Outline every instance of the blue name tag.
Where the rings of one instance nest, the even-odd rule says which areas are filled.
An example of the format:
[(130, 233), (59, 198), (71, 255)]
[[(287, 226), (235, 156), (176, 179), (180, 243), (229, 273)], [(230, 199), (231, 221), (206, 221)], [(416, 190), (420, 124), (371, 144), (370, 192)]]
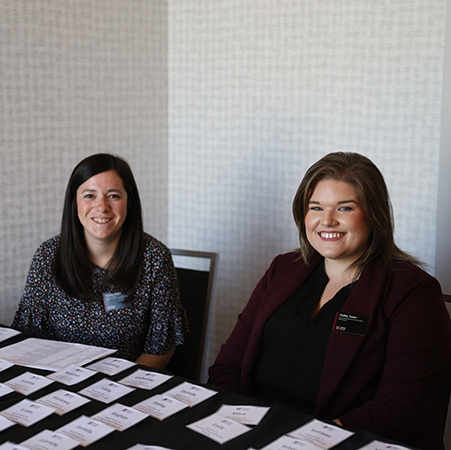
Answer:
[(106, 312), (108, 312), (129, 307), (131, 307), (131, 302), (127, 300), (127, 295), (119, 292), (114, 293), (104, 293), (103, 296), (104, 303)]

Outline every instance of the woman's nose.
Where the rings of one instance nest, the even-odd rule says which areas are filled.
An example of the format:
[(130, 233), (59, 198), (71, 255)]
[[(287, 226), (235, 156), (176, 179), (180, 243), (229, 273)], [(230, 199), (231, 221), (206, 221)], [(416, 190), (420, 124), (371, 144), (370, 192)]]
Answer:
[(96, 206), (97, 210), (101, 211), (105, 211), (108, 210), (109, 206), (107, 199), (103, 198), (98, 198)]
[(338, 222), (335, 217), (335, 214), (331, 211), (327, 212), (326, 210), (323, 216), (321, 222), (323, 226), (329, 227), (336, 226)]

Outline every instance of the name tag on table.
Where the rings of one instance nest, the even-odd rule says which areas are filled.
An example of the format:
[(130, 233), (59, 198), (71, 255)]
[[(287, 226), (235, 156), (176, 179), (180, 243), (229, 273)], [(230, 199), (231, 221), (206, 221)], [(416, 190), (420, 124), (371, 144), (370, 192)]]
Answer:
[(80, 383), (81, 382), (96, 374), (96, 372), (88, 369), (72, 365), (49, 375), (47, 377), (53, 380), (69, 386)]
[(49, 430), (45, 430), (41, 432), (22, 443), (27, 449), (38, 450), (70, 450), (78, 446), (79, 446), (79, 442), (67, 436)]
[(4, 327), (0, 327), (0, 342), (1, 342), (10, 338), (16, 335), (20, 334), (20, 331)]
[(83, 447), (87, 447), (94, 442), (113, 432), (115, 429), (106, 425), (101, 422), (86, 416), (82, 416), (56, 430), (57, 433), (61, 433), (79, 442)]
[(36, 400), (36, 402), (52, 408), (56, 410), (55, 413), (59, 415), (63, 415), (91, 401), (88, 399), (75, 393), (60, 389)]
[(217, 392), (194, 384), (187, 382), (183, 382), (183, 383), (175, 387), (164, 393), (164, 394), (172, 397), (186, 404), (190, 407), (192, 407), (217, 394)]
[(33, 425), (43, 419), (54, 413), (54, 409), (31, 401), (26, 399), (25, 399), (0, 412), (1, 415), (14, 422), (18, 423), (23, 426), (27, 427)]
[(288, 449), (293, 450), (319, 450), (319, 447), (306, 441), (300, 440), (286, 435), (277, 439), (268, 445), (262, 448), (261, 450), (284, 450)]
[(6, 442), (0, 445), (0, 450), (30, 450), (18, 444), (13, 443), (9, 441)]
[(369, 321), (369, 317), (353, 314), (337, 312), (335, 320), (333, 327), (333, 331), (364, 336), (366, 333)]
[(106, 312), (108, 312), (125, 308), (131, 307), (131, 302), (127, 299), (127, 295), (123, 293), (119, 292), (113, 293), (104, 293), (103, 296), (104, 303)]
[(270, 409), (270, 407), (253, 406), (243, 405), (245, 406), (237, 405), (222, 405), (217, 412), (218, 414), (223, 416), (234, 420), (246, 425), (258, 425), (263, 418)]
[(137, 364), (135, 363), (124, 359), (111, 357), (107, 357), (98, 362), (92, 364), (86, 367), (89, 369), (104, 373), (111, 376), (119, 373)]
[(25, 372), (25, 373), (3, 383), (8, 386), (14, 390), (26, 396), (35, 392), (42, 388), (46, 387), (54, 381), (44, 376), (37, 375), (30, 372)]
[(134, 404), (134, 408), (161, 421), (186, 408), (188, 408), (188, 405), (174, 398), (162, 394), (158, 394), (135, 405)]
[(172, 450), (165, 447), (150, 445), (141, 444), (137, 444), (127, 449), (130, 450)]
[(14, 390), (8, 386), (2, 383), (0, 383), (0, 397), (1, 397), (8, 394), (12, 392), (14, 392)]
[(119, 431), (123, 431), (132, 426), (147, 418), (148, 415), (136, 409), (117, 403), (96, 414), (91, 417)]
[(0, 416), (0, 432), (16, 424), (12, 421), (6, 418), (7, 417)]
[(133, 391), (135, 389), (115, 382), (105, 378), (97, 382), (92, 385), (85, 388), (78, 392), (83, 396), (86, 396), (95, 400), (97, 400), (107, 404), (117, 400)]
[(328, 449), (342, 442), (354, 434), (353, 432), (346, 430), (341, 427), (333, 425), (314, 419), (305, 425), (288, 433), (287, 434), (295, 438), (309, 442), (323, 449)]
[(360, 448), (360, 450), (408, 450), (408, 448), (406, 447), (393, 444), (390, 444), (375, 440), (368, 444), (363, 447)]
[(188, 425), (186, 427), (211, 439), (221, 444), (222, 444), (243, 434), (251, 430), (252, 428), (231, 419), (226, 418), (216, 413)]
[(141, 369), (135, 370), (135, 372), (120, 380), (119, 381), (120, 384), (142, 389), (151, 390), (162, 384), (167, 381), (173, 377), (172, 375), (163, 374), (149, 371)]
[(1, 359), (0, 360), (0, 372), (5, 370), (13, 366), (14, 366), (14, 364), (8, 361)]

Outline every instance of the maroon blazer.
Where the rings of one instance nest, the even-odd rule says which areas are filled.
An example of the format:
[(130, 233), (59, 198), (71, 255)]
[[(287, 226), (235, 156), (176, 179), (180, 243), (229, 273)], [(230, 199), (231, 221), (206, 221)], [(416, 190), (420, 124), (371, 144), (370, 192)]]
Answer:
[[(338, 417), (345, 427), (362, 429), (420, 448), (438, 450), (443, 448), (443, 419), (438, 392), (442, 384), (451, 350), (451, 324), (438, 281), (416, 266), (404, 262), (389, 270), (379, 264), (368, 263), (340, 312), (369, 318), (365, 335), (350, 334), (333, 330), (329, 341), (315, 409), (315, 416), (333, 420)], [(215, 362), (209, 370), (209, 383), (248, 395), (253, 395), (253, 373), (258, 361), (264, 325), (271, 314), (299, 288), (322, 260), (318, 254), (314, 254), (308, 266), (299, 260), (296, 252), (277, 256), (258, 284), (226, 343), (222, 346)]]

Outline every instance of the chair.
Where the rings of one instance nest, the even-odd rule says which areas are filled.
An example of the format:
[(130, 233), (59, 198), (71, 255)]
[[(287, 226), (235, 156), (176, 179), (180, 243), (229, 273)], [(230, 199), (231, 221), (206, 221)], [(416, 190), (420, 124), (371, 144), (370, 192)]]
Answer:
[(441, 401), (441, 405), (443, 421), (445, 425), (447, 420), (448, 412), (450, 404), (451, 384), (451, 357), (448, 362), (447, 369), (444, 382), (443, 383), (439, 390), (439, 393)]
[[(446, 449), (451, 448), (451, 406), (450, 402), (451, 386), (451, 358), (449, 359), (447, 369), (444, 382), (439, 391), (441, 402), (442, 415), (445, 427), (444, 440)], [(443, 298), (446, 306), (451, 317), (451, 295), (447, 294), (443, 294)]]
[(218, 253), (175, 249), (170, 249), (173, 256), (179, 283), (181, 300), (188, 317), (190, 331), (185, 337), (185, 342), (183, 346), (177, 348), (171, 360), (165, 369), (172, 373), (196, 381), (200, 381), (205, 349), (205, 342), (209, 320), (210, 304), (213, 292), (215, 274), (218, 257)]

